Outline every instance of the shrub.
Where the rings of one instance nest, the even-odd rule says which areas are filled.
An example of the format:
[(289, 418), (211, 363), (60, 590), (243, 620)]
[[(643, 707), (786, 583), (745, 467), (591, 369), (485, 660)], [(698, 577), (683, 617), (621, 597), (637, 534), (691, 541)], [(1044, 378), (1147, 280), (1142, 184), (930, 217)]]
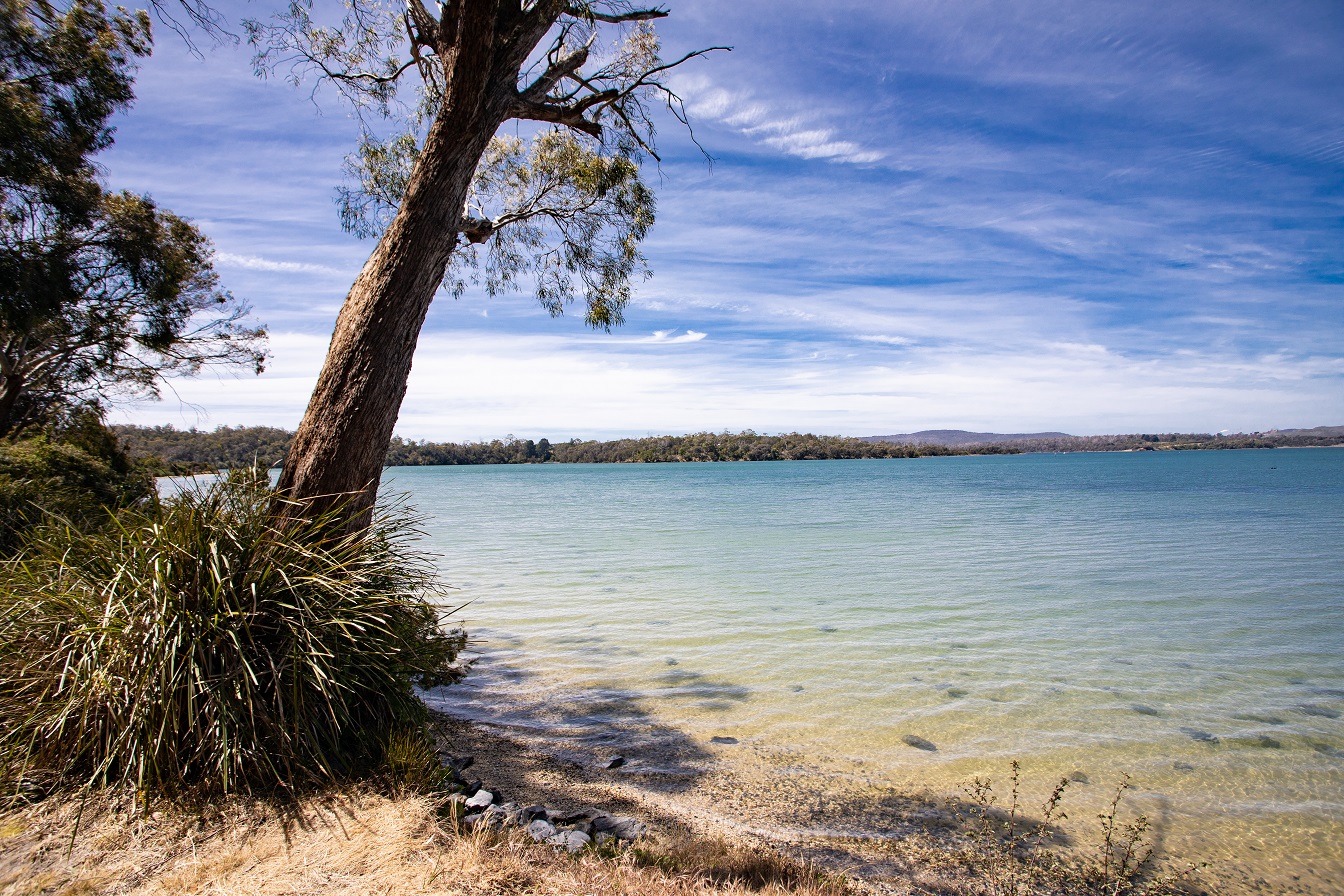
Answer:
[(11, 787), (28, 778), (50, 783), (125, 784), (172, 793), (288, 790), (374, 771), (392, 732), (423, 725), (425, 710), (413, 688), (447, 683), (460, 675), (453, 663), (466, 638), (461, 629), (445, 630), (429, 597), (435, 592), (433, 562), (410, 548), (416, 522), (403, 510), (381, 511), (366, 530), (349, 532), (336, 524), (341, 508), (276, 529), (272, 524), (273, 493), (260, 473), (234, 474), (211, 487), (189, 491), (153, 510), (125, 511), (104, 531), (83, 533), (67, 528), (33, 537), (22, 557), (0, 565), (0, 762)]
[(129, 506), (152, 496), (152, 481), (131, 463), (111, 433), (95, 421), (84, 421), (69, 430), (53, 435), (42, 434), (16, 442), (0, 442), (0, 557), (13, 555), (20, 550), (25, 534), (54, 518), (79, 529), (108, 521), (109, 509)]

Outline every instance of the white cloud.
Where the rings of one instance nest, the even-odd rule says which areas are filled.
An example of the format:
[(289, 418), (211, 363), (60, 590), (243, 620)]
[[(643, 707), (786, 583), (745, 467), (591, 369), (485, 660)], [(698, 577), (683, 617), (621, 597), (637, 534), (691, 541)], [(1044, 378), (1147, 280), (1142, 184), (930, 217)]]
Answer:
[(698, 342), (706, 338), (706, 333), (688, 329), (684, 334), (673, 336), (673, 330), (663, 330), (655, 331), (651, 336), (636, 341), (642, 342), (672, 344)]
[(837, 138), (834, 129), (809, 124), (799, 117), (779, 114), (744, 90), (729, 90), (714, 85), (710, 78), (700, 75), (686, 75), (676, 79), (676, 89), (686, 100), (688, 109), (694, 116), (717, 121), (763, 143), (788, 154), (807, 159), (819, 159), (856, 164), (874, 163), (885, 157), (883, 153), (866, 149), (854, 142)]
[[(714, 340), (695, 353), (650, 350), (691, 334), (643, 342), (462, 331), (423, 336), (396, 431), (407, 437), (443, 440), (488, 439), (512, 432), (531, 438), (599, 437), (749, 428), (765, 433), (794, 430), (860, 435), (931, 428), (961, 428), (983, 431), (1063, 430), (1078, 433), (1237, 429), (1246, 431), (1337, 422), (1344, 418), (1344, 360), (1280, 353), (1242, 359), (1195, 352), (1158, 358), (1135, 357), (1084, 341), (1031, 342), (982, 351), (913, 345), (894, 363), (887, 352), (859, 357), (822, 345), (761, 363), (759, 342)], [(115, 414), (117, 421), (201, 426), (256, 424), (296, 427), (328, 344), (323, 337), (278, 332), (271, 338), (275, 361), (263, 377), (208, 376), (175, 382), (179, 398), (124, 407)]]
[(242, 255), (226, 252), (216, 252), (215, 261), (222, 266), (269, 272), (347, 275), (348, 271), (324, 265), (301, 262), (277, 261), (254, 255)]

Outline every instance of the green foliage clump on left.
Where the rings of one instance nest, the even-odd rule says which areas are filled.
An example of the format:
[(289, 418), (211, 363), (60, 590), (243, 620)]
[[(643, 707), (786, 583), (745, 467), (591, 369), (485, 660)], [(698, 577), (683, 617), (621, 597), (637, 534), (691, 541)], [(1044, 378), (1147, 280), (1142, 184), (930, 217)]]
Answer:
[(335, 525), (341, 508), (274, 526), (276, 496), (261, 473), (234, 474), (210, 487), (187, 492), (153, 509), (122, 511), (114, 526), (96, 532), (50, 531), (31, 537), (23, 557), (0, 564), (0, 767), (6, 787), (122, 784), (164, 793), (276, 792), (377, 771), (392, 733), (424, 726), (425, 711), (413, 688), (448, 683), (461, 675), (455, 661), (466, 640), (461, 629), (445, 629), (431, 597), (436, 587), (432, 561), (411, 549), (415, 521), (400, 511), (385, 511), (362, 531)]
[(21, 548), (26, 534), (52, 522), (82, 530), (108, 523), (114, 510), (153, 498), (153, 481), (124, 453), (115, 436), (92, 415), (79, 415), (70, 427), (11, 442), (0, 441), (0, 557), (14, 556)]

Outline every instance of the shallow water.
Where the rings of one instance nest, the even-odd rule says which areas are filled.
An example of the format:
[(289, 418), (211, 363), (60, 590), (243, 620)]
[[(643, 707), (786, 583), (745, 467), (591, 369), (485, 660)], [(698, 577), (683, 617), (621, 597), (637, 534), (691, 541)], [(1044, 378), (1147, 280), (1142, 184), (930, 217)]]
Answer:
[[(710, 744), (713, 737), (801, 753), (837, 767), (862, 765), (866, 780), (951, 792), (974, 774), (1002, 777), (1013, 758), (1042, 792), (1058, 776), (1079, 772), (1092, 783), (1072, 785), (1073, 818), (1091, 819), (1122, 772), (1137, 781), (1135, 805), (1155, 820), (1164, 849), (1190, 858), (1237, 863), (1278, 889), (1344, 893), (1344, 450), (1322, 449), (736, 464), (398, 468), (387, 471), (385, 493), (401, 491), (427, 516), (427, 542), (466, 607), (458, 615), (484, 643), (479, 683), (456, 696), (461, 709), (515, 726), (564, 724), (571, 735), (605, 747), (660, 731), (732, 763), (735, 747)], [(539, 721), (538, 702), (556, 710)]]

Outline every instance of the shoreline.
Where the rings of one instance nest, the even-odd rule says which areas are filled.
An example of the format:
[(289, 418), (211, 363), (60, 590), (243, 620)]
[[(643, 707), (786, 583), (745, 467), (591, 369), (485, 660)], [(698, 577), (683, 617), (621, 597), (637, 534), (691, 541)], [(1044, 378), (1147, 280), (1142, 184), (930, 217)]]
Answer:
[[(506, 726), (452, 715), (452, 710), (432, 709), (435, 732), (450, 751), (475, 757), (470, 776), (500, 788), (509, 800), (541, 802), (576, 811), (593, 805), (641, 818), (657, 831), (685, 837), (721, 839), (750, 849), (770, 851), (850, 880), (860, 892), (890, 894), (973, 892), (984, 857), (968, 828), (967, 801), (952, 794), (903, 790), (864, 780), (862, 768), (846, 776), (799, 755), (738, 743), (721, 749), (748, 751), (710, 756), (695, 776), (676, 768), (662, 768), (645, 755), (614, 770), (605, 769), (600, 750), (585, 759), (553, 732), (512, 730)], [(1264, 869), (1221, 858), (1188, 879), (1184, 892), (1235, 895), (1267, 892), (1319, 896), (1340, 890), (1292, 879), (1291, 868), (1267, 881)], [(1092, 815), (1082, 813), (1064, 828), (1052, 827), (1049, 840), (1069, 862), (1096, 852)], [(1161, 873), (1179, 873), (1203, 857), (1162, 855), (1160, 830), (1152, 838), (1158, 846), (1157, 867)], [(1023, 800), (1029, 815), (1037, 809), (1035, 799)]]

